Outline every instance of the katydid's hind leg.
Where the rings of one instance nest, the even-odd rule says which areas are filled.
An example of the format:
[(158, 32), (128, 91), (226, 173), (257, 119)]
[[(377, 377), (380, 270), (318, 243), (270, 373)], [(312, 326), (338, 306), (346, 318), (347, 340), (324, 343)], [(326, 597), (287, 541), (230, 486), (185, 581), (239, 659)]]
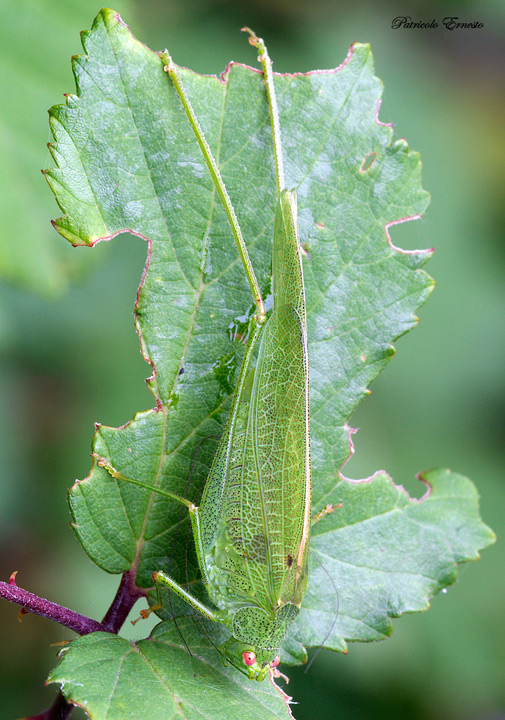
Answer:
[(280, 125), (274, 81), (272, 63), (263, 39), (258, 37), (250, 28), (245, 27), (241, 30), (250, 34), (249, 43), (258, 49), (258, 58), (262, 65), (263, 71), (263, 76), (270, 113), (273, 146), (276, 174), (277, 192), (278, 196), (282, 190), (286, 187), (284, 173), (281, 139)]
[(266, 314), (261, 293), (247, 249), (236, 214), (218, 166), (199, 123), (183, 84), (178, 68), (173, 61), (168, 52), (164, 51), (159, 55), (162, 61), (182, 104), (212, 178), (214, 186), (219, 196), (230, 225), (251, 291), (256, 307), (256, 322), (261, 325), (266, 322)]
[[(206, 617), (212, 620), (217, 620), (214, 612), (202, 603), (167, 574), (161, 571), (155, 571), (152, 576), (155, 584), (157, 596), (157, 602), (148, 608), (140, 611), (140, 617), (131, 623), (134, 624), (141, 619), (147, 619), (151, 613), (157, 610), (162, 609), (164, 605), (161, 593), (161, 586), (167, 587), (174, 592), (192, 607)], [(208, 582), (204, 559), (204, 552), (202, 543), (199, 508), (191, 504), (190, 509), (189, 507), (191, 523), (198, 561), (202, 574), (205, 586)]]

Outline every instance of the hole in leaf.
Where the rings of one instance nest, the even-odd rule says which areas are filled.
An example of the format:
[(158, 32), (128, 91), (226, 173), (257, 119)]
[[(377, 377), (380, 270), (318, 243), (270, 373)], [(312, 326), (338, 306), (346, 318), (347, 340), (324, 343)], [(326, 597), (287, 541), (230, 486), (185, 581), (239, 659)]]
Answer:
[(360, 169), (360, 172), (365, 172), (369, 170), (372, 166), (378, 154), (374, 152), (370, 152), (365, 158)]

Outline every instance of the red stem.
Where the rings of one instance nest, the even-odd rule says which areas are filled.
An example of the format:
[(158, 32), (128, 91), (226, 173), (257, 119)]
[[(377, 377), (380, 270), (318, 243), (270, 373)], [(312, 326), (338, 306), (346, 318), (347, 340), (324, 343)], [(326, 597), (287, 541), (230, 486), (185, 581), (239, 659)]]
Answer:
[[(137, 588), (135, 584), (135, 574), (133, 570), (124, 573), (115, 597), (101, 623), (57, 604), (35, 595), (17, 586), (15, 582), (16, 572), (12, 574), (8, 583), (0, 581), (0, 596), (21, 606), (21, 612), (41, 615), (61, 624), (81, 635), (96, 631), (102, 631), (117, 634), (125, 621), (131, 609), (139, 598), (146, 595), (146, 591)], [(60, 692), (50, 708), (43, 712), (25, 720), (66, 720), (72, 712), (74, 706), (68, 703)]]
[(102, 620), (102, 624), (107, 631), (117, 634), (124, 623), (130, 611), (137, 600), (147, 595), (146, 591), (138, 588), (135, 584), (135, 580), (136, 574), (134, 570), (130, 570), (122, 575), (121, 581), (115, 597), (110, 607)]
[(84, 635), (96, 631), (106, 631), (109, 629), (105, 625), (83, 615), (33, 594), (17, 586), (11, 576), (11, 581), (7, 583), (0, 581), (0, 596), (21, 606), (25, 612), (41, 615), (49, 618), (71, 629), (80, 635)]

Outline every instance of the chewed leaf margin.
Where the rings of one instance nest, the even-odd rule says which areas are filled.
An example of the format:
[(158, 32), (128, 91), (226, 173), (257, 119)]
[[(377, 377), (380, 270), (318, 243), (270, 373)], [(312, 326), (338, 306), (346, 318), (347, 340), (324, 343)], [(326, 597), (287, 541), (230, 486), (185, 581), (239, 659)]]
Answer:
[(294, 640), (308, 647), (322, 646), (343, 652), (347, 652), (347, 641), (377, 641), (389, 637), (393, 629), (392, 619), (408, 613), (428, 610), (432, 597), (456, 581), (463, 563), (479, 559), (479, 551), (496, 541), (495, 534), (480, 520), (478, 495), (473, 483), (465, 477), (446, 469), (438, 469), (421, 474), (418, 479), (426, 485), (426, 492), (420, 499), (412, 498), (402, 486), (395, 485), (386, 473), (380, 472), (365, 480), (355, 481), (343, 478), (335, 489), (335, 504), (328, 507), (328, 514), (313, 526), (311, 541), (311, 560), (308, 589), (299, 616), (290, 634), (288, 646)]

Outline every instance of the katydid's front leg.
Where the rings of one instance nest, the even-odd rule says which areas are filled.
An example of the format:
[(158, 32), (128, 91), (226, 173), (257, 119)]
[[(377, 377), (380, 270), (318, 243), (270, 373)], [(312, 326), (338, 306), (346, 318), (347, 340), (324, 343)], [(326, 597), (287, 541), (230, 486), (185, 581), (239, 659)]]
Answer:
[[(256, 325), (249, 337), (229, 415), (214, 461), (209, 474), (208, 485), (211, 478), (221, 471), (222, 466), (226, 467), (229, 460), (230, 444), (233, 438), (238, 413), (250, 369), (250, 365), (254, 349), (262, 326)], [(212, 620), (226, 623), (226, 614), (211, 610), (171, 578), (162, 572), (154, 572), (153, 578), (157, 584), (165, 585), (171, 589), (195, 609), (206, 617)], [(202, 530), (200, 508), (185, 500), (189, 510), (198, 563), (202, 574), (202, 578), (206, 588), (210, 590), (213, 580), (208, 576), (205, 554), (205, 544)], [(215, 512), (219, 511), (218, 505)]]
[(163, 607), (160, 591), (160, 585), (163, 585), (167, 587), (180, 597), (197, 611), (210, 620), (215, 621), (219, 621), (216, 612), (212, 610), (202, 603), (178, 583), (169, 576), (160, 571), (153, 572), (153, 577), (158, 593), (158, 603), (156, 607), (159, 608)]
[(97, 459), (98, 466), (104, 468), (116, 479), (133, 484), (161, 495), (173, 500), (187, 507), (190, 512), (196, 510), (196, 506), (189, 500), (171, 492), (137, 479), (127, 477), (122, 473), (118, 471), (104, 458), (93, 452), (93, 456)]
[[(262, 326), (254, 322), (253, 328), (249, 336), (238, 380), (226, 426), (208, 478), (218, 472), (221, 465), (226, 466), (229, 459), (230, 442), (233, 438), (238, 412), (245, 388), (253, 354)], [(103, 458), (95, 455), (99, 466), (104, 468), (115, 478), (138, 486), (156, 493), (175, 501), (187, 507), (189, 512), (199, 567), (202, 573), (202, 579), (207, 590), (211, 589), (212, 579), (208, 576), (200, 516), (200, 509), (187, 499), (163, 489), (136, 479), (126, 477)], [(153, 577), (157, 590), (158, 602), (148, 610), (141, 613), (142, 617), (147, 617), (151, 611), (163, 607), (160, 591), (160, 584), (168, 587), (192, 607), (208, 619), (230, 625), (228, 613), (212, 610), (195, 597), (168, 575), (160, 571), (154, 571)]]
[[(169, 576), (161, 571), (157, 571), (153, 573), (153, 579), (156, 585), (158, 596), (158, 603), (159, 607), (163, 607), (160, 590), (160, 586), (164, 585), (174, 592), (197, 611), (210, 620), (215, 621), (219, 621), (218, 613), (205, 605)], [(199, 508), (194, 506), (189, 511), (197, 555), (199, 565), (204, 575), (203, 580), (207, 587), (209, 580), (206, 576), (205, 563), (203, 561), (204, 553), (202, 545), (201, 530), (199, 514)]]
[[(187, 507), (189, 511), (199, 564), (204, 575), (204, 583), (208, 585), (208, 579), (205, 575), (205, 563), (200, 560), (203, 556), (199, 510), (193, 503), (178, 495), (136, 479), (126, 477), (103, 458), (97, 456), (98, 465), (104, 468), (116, 479), (133, 484), (171, 499)], [(155, 571), (152, 576), (156, 585), (158, 596), (158, 603), (146, 611), (141, 611), (141, 616), (146, 618), (152, 610), (158, 609), (163, 607), (159, 588), (162, 584), (170, 589), (196, 610), (209, 619), (217, 622), (219, 614), (207, 607), (168, 575), (160, 571)]]
[[(142, 481), (127, 477), (116, 469), (104, 459), (95, 455), (98, 465), (104, 468), (116, 479), (133, 484), (171, 499), (187, 507), (189, 511), (199, 563), (205, 573), (205, 565), (199, 561), (202, 556), (201, 536), (198, 507), (188, 500), (182, 497), (158, 487), (149, 484)], [(195, 609), (209, 619), (216, 621), (216, 613), (210, 609), (193, 596), (174, 580), (163, 572), (158, 571), (153, 573), (153, 579), (156, 584), (159, 602), (148, 610), (141, 612), (141, 617), (146, 618), (151, 611), (163, 607), (159, 586), (164, 585), (171, 589)], [(206, 585), (208, 581), (204, 574), (204, 581)]]
[[(210, 474), (219, 462), (229, 463), (229, 441), (233, 436), (237, 414), (241, 401), (246, 379), (249, 372), (252, 355), (262, 327), (267, 319), (259, 286), (248, 253), (236, 215), (218, 167), (192, 107), (180, 77), (178, 69), (165, 50), (160, 57), (178, 95), (201, 150), (228, 219), (251, 290), (256, 307), (256, 313), (251, 320), (249, 336), (228, 420)], [(118, 479), (135, 484), (163, 495), (186, 506), (190, 514), (198, 561), (205, 585), (208, 590), (212, 583), (207, 572), (202, 539), (199, 510), (194, 504), (184, 498), (134, 479), (128, 478), (102, 459), (98, 462)], [(226, 618), (227, 614), (211, 610), (169, 576), (162, 572), (155, 572), (153, 576), (158, 592), (158, 604), (162, 607), (159, 586), (164, 585), (172, 590), (199, 612), (209, 619), (227, 623)]]

